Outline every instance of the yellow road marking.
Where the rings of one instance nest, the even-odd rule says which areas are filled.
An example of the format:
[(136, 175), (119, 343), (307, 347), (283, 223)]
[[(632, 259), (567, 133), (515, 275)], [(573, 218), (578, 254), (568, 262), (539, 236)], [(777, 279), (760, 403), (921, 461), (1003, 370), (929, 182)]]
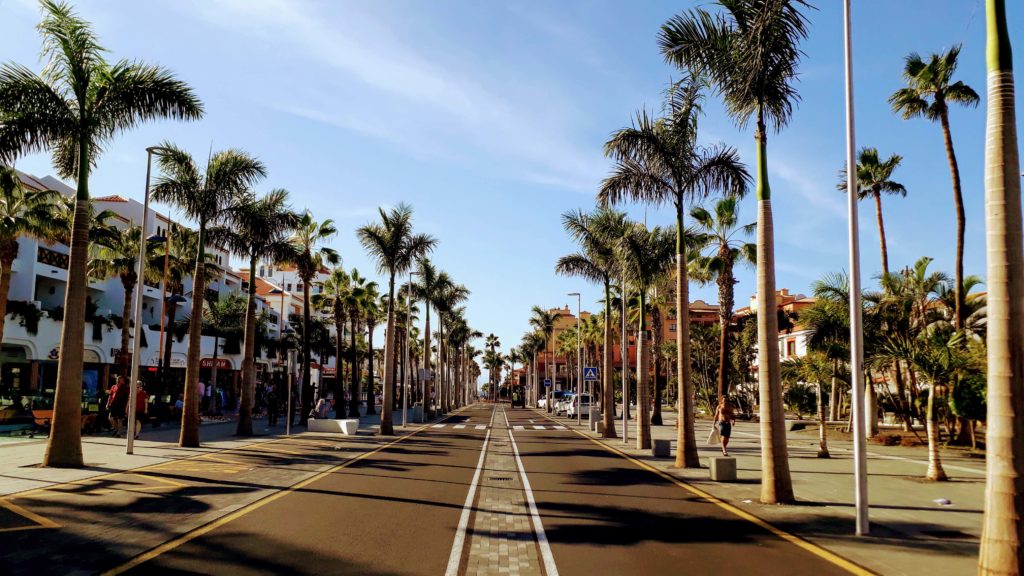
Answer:
[(212, 461), (229, 464), (240, 466), (255, 467), (255, 465), (223, 458), (218, 457), (210, 455), (205, 455), (197, 458), (197, 460), (201, 459), (205, 461)]
[(254, 450), (270, 452), (275, 453), (280, 453), (299, 456), (308, 455), (308, 454), (300, 452), (286, 450), (274, 447), (255, 446), (248, 449)]
[[(380, 446), (373, 450), (348, 459), (341, 463), (290, 486), (251, 503), (236, 511), (212, 521), (153, 548), (116, 567), (102, 573), (101, 576), (116, 576), (191, 541), (281, 498), (305, 487), (339, 470), (347, 467), (356, 462), (386, 449), (427, 429), (429, 425), (425, 425), (415, 430)], [(468, 408), (468, 406), (451, 413), (446, 419)]]
[(0, 530), (4, 532), (36, 528), (60, 528), (60, 524), (21, 507), (8, 500), (0, 500), (0, 506), (37, 524), (37, 526), (25, 528), (9, 528)]
[[(629, 454), (598, 439), (589, 436), (578, 430), (572, 429), (578, 435), (624, 458), (634, 464), (659, 476), (703, 499), (729, 512), (766, 530), (774, 535), (847, 571), (858, 576), (875, 576), (875, 573), (853, 562), (803, 538), (779, 528), (757, 516), (727, 502), (676, 477), (634, 457)], [(541, 414), (550, 421), (557, 422), (545, 414)]]

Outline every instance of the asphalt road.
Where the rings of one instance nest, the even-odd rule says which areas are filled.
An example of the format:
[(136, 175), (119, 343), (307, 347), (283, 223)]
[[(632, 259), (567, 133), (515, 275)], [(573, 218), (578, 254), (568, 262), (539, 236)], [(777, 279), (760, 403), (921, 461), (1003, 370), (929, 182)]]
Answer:
[[(181, 574), (309, 574), (426, 575), (495, 573), (584, 575), (629, 574), (849, 574), (811, 546), (800, 546), (685, 489), (532, 410), (478, 405), (459, 411), (442, 422), (393, 440), (358, 438), (338, 440), (306, 435), (221, 455), (129, 477), (144, 494), (97, 486), (18, 499), (19, 506), (62, 521), (62, 529), (0, 533), (0, 552), (12, 574), (78, 573)], [(104, 523), (114, 523), (116, 531), (104, 530)]]

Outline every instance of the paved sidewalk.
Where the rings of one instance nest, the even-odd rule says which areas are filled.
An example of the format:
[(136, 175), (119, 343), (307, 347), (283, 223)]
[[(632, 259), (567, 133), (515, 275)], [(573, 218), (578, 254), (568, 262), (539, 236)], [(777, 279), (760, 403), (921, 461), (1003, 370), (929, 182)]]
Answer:
[[(789, 461), (798, 504), (786, 506), (760, 505), (760, 462), (759, 431), (757, 423), (738, 422), (728, 451), (737, 459), (738, 480), (735, 484), (709, 481), (709, 458), (720, 455), (720, 448), (706, 446), (711, 420), (698, 420), (695, 431), (703, 469), (675, 469), (676, 437), (673, 414), (667, 411), (665, 426), (652, 426), (652, 438), (671, 440), (673, 459), (654, 459), (649, 452), (635, 450), (636, 423), (631, 422), (628, 447), (619, 438), (606, 441), (607, 445), (672, 475), (705, 492), (757, 516), (782, 529), (816, 543), (878, 573), (887, 575), (970, 574), (975, 572), (982, 520), (985, 473), (985, 461), (958, 450), (942, 450), (943, 463), (951, 482), (930, 482), (923, 479), (927, 466), (927, 448), (889, 447), (868, 443), (868, 459), (871, 536), (854, 536), (854, 495), (852, 442), (830, 438), (831, 459), (817, 459), (817, 427), (789, 434)], [(579, 428), (573, 419), (555, 419), (591, 438), (602, 440), (588, 429), (586, 419)], [(621, 415), (617, 422), (617, 433), (622, 434)], [(935, 501), (948, 500), (948, 505)]]

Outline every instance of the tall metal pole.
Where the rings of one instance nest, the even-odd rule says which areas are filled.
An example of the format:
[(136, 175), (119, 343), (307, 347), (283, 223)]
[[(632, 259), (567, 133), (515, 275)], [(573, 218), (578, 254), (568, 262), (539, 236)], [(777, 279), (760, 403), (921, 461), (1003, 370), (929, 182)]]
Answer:
[(869, 531), (867, 469), (865, 438), (865, 381), (863, 367), (863, 344), (858, 216), (857, 178), (855, 152), (855, 132), (853, 90), (850, 0), (844, 0), (845, 67), (846, 101), (847, 154), (847, 177), (850, 272), (850, 345), (851, 355), (850, 363), (853, 403), (853, 429), (856, 524), (856, 535), (867, 535)]
[(628, 345), (627, 302), (627, 288), (625, 275), (623, 275), (621, 296), (622, 306), (622, 333), (620, 347), (622, 359), (622, 387), (623, 391), (622, 395), (623, 407), (622, 421), (623, 427), (623, 443), (629, 443), (629, 428), (628, 424), (629, 404), (629, 384), (628, 380), (629, 370)]
[(143, 208), (143, 216), (139, 238), (140, 242), (138, 259), (136, 263), (136, 282), (133, 306), (134, 316), (133, 339), (134, 337), (129, 386), (128, 419), (126, 453), (133, 454), (134, 445), (137, 389), (140, 370), (140, 353), (142, 320), (141, 318), (146, 248), (146, 232), (148, 220), (149, 199), (152, 155), (159, 149), (147, 147), (147, 166)]
[(411, 372), (409, 362), (410, 358), (409, 349), (409, 342), (411, 323), (411, 307), (412, 277), (417, 273), (413, 270), (409, 275), (407, 296), (406, 329), (404, 364), (403, 371), (405, 375), (403, 383), (402, 404), (402, 427), (407, 428), (408, 396), (411, 386)]
[(582, 376), (583, 372), (581, 352), (581, 325), (580, 321), (581, 307), (581, 293), (573, 293), (569, 295), (576, 295), (578, 301), (577, 312), (577, 365), (578, 363), (576, 390), (577, 394), (576, 399), (577, 425), (581, 425), (582, 401)]
[(288, 391), (287, 389), (286, 430), (286, 435), (290, 435), (290, 426), (294, 411), (293, 404), (293, 392), (296, 364), (296, 359), (297, 351), (290, 348), (287, 352), (287, 376), (286, 376)]
[(169, 252), (171, 248), (173, 222), (168, 218), (168, 226), (164, 244), (165, 256), (163, 266), (163, 275), (161, 293), (161, 311), (159, 348), (158, 355), (159, 377), (161, 390), (165, 390), (166, 376), (164, 362), (164, 344), (167, 302), (167, 287), (169, 267)]

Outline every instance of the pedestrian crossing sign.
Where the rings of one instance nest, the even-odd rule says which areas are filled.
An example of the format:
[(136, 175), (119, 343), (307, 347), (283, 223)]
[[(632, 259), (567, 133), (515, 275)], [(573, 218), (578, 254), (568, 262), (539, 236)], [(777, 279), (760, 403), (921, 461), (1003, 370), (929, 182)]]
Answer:
[(544, 386), (546, 387), (550, 387), (551, 385), (551, 380), (549, 379), (545, 379), (544, 382)]
[(597, 367), (584, 367), (584, 375), (583, 377), (585, 381), (598, 381), (598, 371)]

